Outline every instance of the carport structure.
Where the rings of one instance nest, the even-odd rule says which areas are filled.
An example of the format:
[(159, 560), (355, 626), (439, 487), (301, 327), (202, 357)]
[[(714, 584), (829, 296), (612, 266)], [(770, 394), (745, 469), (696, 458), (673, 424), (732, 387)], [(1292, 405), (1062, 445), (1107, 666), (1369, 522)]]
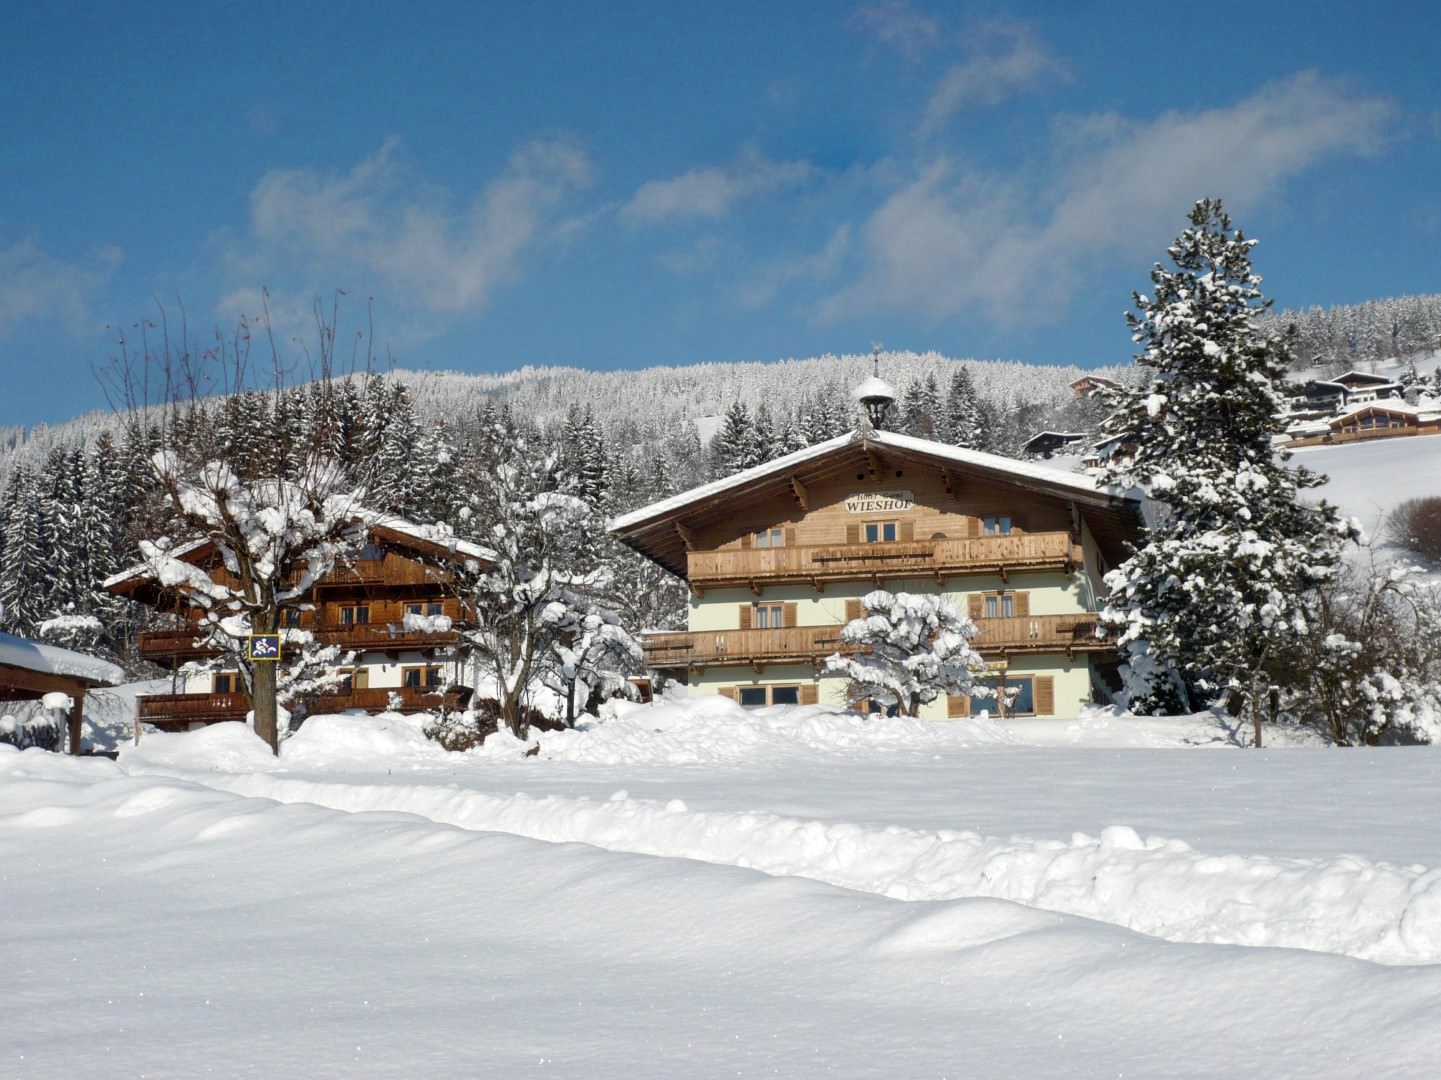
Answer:
[(97, 687), (116, 685), (125, 679), (122, 669), (106, 661), (70, 650), (0, 632), (0, 701), (37, 700), (51, 693), (66, 694), (71, 700), (68, 721), (68, 742), (70, 753), (79, 755), (84, 701), (87, 691)]

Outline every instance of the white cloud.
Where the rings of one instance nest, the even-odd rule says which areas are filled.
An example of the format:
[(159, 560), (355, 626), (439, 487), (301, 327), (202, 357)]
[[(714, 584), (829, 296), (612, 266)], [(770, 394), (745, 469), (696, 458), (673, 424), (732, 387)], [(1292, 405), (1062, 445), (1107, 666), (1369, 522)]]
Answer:
[(311, 169), (275, 170), (262, 177), (251, 193), (249, 226), (243, 237), (224, 236), (229, 273), (237, 288), (230, 301), (252, 303), (256, 286), (269, 283), (279, 295), (288, 285), (304, 296), (337, 288), (383, 290), (387, 298), (426, 312), (442, 314), (470, 313), (485, 307), (496, 285), (519, 275), (521, 258), (552, 222), (569, 194), (589, 183), (589, 162), (582, 151), (565, 141), (536, 141), (517, 150), (497, 177), (471, 197), (459, 199), (416, 178), (402, 159), (398, 141), (393, 138), (345, 173), (326, 173)]
[(966, 60), (950, 67), (939, 82), (927, 105), (921, 128), (923, 134), (933, 131), (958, 112), (973, 105), (995, 106), (1030, 89), (1046, 78), (1067, 78), (1067, 73), (1062, 63), (1039, 43), (1026, 28), (1008, 25), (992, 25), (977, 33), (978, 44)]
[(772, 162), (751, 151), (736, 162), (728, 166), (693, 169), (671, 179), (650, 181), (642, 185), (621, 211), (623, 217), (635, 223), (653, 223), (679, 218), (722, 218), (738, 201), (802, 184), (812, 175), (812, 166), (806, 162)]
[(1352, 96), (1345, 88), (1310, 72), (1267, 85), (1236, 105), (1189, 113), (1171, 112), (1149, 122), (1123, 122), (1114, 117), (1078, 121), (1095, 139), (1086, 150), (1066, 132), (1049, 190), (1037, 200), (1034, 175), (1000, 178), (966, 174), (951, 160), (941, 158), (887, 199), (862, 230), (867, 265), (860, 279), (827, 300), (819, 311), (823, 320), (834, 320), (867, 310), (905, 310), (941, 320), (974, 309), (1002, 324), (1044, 318), (1048, 307), (1063, 305), (1087, 263), (1155, 251), (1179, 230), (1185, 213), (1197, 197), (1220, 195), (1234, 213), (1276, 194), (1289, 179), (1331, 155), (1376, 153), (1393, 109), (1384, 99)]
[(913, 56), (928, 47), (935, 45), (940, 40), (940, 26), (935, 19), (914, 11), (904, 0), (891, 0), (886, 3), (861, 8), (854, 14), (853, 23), (886, 44), (897, 47), (907, 54)]
[(70, 263), (47, 254), (32, 241), (24, 240), (0, 248), (0, 279), (5, 285), (0, 291), (0, 340), (7, 338), (24, 322), (45, 319), (57, 319), (79, 324), (88, 322), (90, 306), (96, 292), (112, 274), (121, 261), (121, 251), (114, 247), (99, 248), (85, 264)]

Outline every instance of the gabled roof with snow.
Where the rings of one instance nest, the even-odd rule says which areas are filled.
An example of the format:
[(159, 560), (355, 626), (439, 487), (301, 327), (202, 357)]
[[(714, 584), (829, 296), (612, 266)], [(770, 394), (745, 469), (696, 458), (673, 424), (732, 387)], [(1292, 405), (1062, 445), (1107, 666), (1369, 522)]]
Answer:
[[(124, 680), (124, 673), (120, 667), (107, 661), (78, 652), (0, 632), (0, 668), (9, 668), (72, 680), (84, 686), (116, 685)], [(0, 685), (4, 685), (4, 675), (0, 672)]]
[(1362, 387), (1371, 388), (1377, 388), (1385, 386), (1400, 386), (1397, 382), (1388, 377), (1357, 370), (1351, 370), (1328, 381), (1353, 389)]
[(740, 504), (791, 495), (793, 481), (805, 485), (853, 472), (857, 467), (868, 467), (871, 457), (905, 459), (939, 469), (1003, 484), (1070, 501), (1114, 518), (1109, 533), (1118, 537), (1126, 532), (1139, 511), (1139, 499), (1099, 487), (1091, 477), (1030, 461), (1017, 460), (882, 430), (863, 429), (848, 433), (706, 484), (612, 519), (608, 529), (625, 543), (678, 574), (685, 574), (685, 549), (678, 526), (689, 527), (728, 520)]
[[(370, 536), (431, 557), (445, 560), (490, 562), (495, 557), (490, 549), (456, 537), (443, 527), (417, 524), (401, 517), (361, 510), (356, 513), (356, 520), (364, 522)], [(130, 566), (106, 579), (101, 587), (111, 592), (128, 593), (141, 584), (151, 582), (155, 575), (144, 562)], [(205, 538), (185, 542), (171, 549), (170, 554), (185, 561), (199, 564), (213, 552), (213, 544)]]
[(1409, 404), (1399, 399), (1388, 399), (1361, 403), (1335, 416), (1328, 421), (1329, 426), (1336, 426), (1348, 420), (1370, 413), (1405, 416), (1421, 421), (1436, 419), (1441, 416), (1435, 408)]

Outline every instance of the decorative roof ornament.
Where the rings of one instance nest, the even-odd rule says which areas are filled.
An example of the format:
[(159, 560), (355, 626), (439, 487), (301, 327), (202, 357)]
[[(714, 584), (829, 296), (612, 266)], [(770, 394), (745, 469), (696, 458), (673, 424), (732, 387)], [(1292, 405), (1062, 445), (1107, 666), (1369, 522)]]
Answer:
[(871, 429), (878, 430), (883, 429), (886, 412), (897, 397), (894, 388), (879, 377), (879, 355), (882, 345), (878, 342), (873, 342), (873, 374), (853, 389), (851, 395), (854, 400), (864, 408), (867, 423)]

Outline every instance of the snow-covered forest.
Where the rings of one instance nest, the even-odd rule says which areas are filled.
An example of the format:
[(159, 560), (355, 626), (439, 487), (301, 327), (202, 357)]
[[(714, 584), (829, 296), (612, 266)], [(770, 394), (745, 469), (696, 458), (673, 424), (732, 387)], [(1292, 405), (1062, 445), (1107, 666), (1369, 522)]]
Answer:
[[(283, 448), (323, 442), (352, 473), (365, 476), (368, 507), (424, 523), (445, 522), (460, 535), (481, 536), (497, 506), (474, 513), (469, 496), (486, 490), (520, 446), (541, 448), (541, 486), (581, 497), (601, 516), (616, 514), (844, 432), (855, 423), (848, 389), (866, 375), (873, 357), (851, 356), (762, 364), (708, 365), (633, 373), (534, 368), (497, 376), (397, 372), (207, 401), (178, 418), (153, 409), (144, 425), (132, 414), (95, 414), (56, 427), (11, 434), (0, 464), (0, 601), (5, 630), (35, 635), (48, 620), (92, 615), (102, 625), (95, 640), (74, 640), (125, 662), (141, 612), (95, 589), (98, 581), (135, 560), (139, 541), (172, 532), (149, 460), (162, 441), (183, 453), (202, 436), (232, 461), (285, 464)], [(1002, 453), (1014, 453), (1040, 427), (1089, 428), (1094, 406), (1068, 388), (1080, 369), (950, 360), (933, 354), (888, 353), (878, 360), (903, 393), (894, 426), (903, 431)], [(675, 626), (684, 608), (680, 585), (602, 536), (593, 547), (607, 561), (616, 584), (615, 604), (635, 627)]]

